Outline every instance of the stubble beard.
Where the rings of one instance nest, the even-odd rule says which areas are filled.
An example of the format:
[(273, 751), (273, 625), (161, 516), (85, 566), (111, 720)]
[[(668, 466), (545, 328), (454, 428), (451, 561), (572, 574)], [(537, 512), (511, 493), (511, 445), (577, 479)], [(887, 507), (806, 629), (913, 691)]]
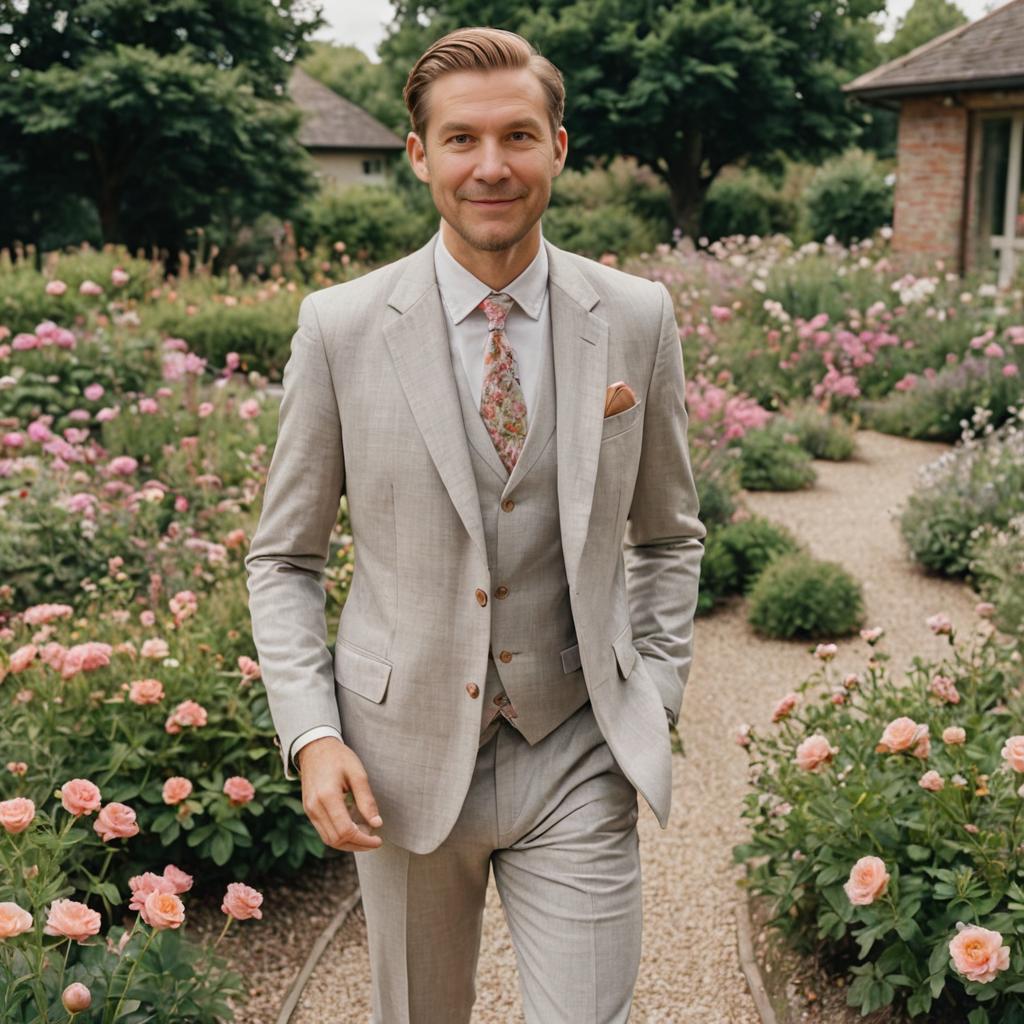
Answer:
[[(457, 218), (445, 218), (450, 226), (467, 245), (479, 251), (490, 252), (499, 252), (507, 250), (515, 246), (529, 233), (540, 218), (550, 202), (550, 192), (538, 215), (508, 237), (483, 237), (471, 231)], [(438, 197), (433, 195), (435, 207), (441, 210), (441, 205), (438, 201)], [(461, 201), (461, 197), (456, 196), (456, 202)]]

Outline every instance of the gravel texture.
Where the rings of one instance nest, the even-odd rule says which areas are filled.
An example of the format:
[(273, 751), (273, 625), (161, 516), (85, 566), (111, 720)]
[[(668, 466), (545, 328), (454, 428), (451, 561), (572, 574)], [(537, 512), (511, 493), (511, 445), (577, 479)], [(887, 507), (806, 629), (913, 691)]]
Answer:
[[(643, 1024), (759, 1024), (739, 966), (735, 920), (741, 870), (731, 859), (731, 847), (744, 839), (745, 826), (739, 816), (747, 783), (746, 755), (733, 739), (738, 722), (767, 726), (773, 704), (814, 668), (809, 645), (758, 639), (746, 624), (741, 603), (697, 622), (695, 661), (684, 700), (679, 731), (685, 754), (675, 757), (673, 806), (669, 828), (663, 832), (642, 799), (639, 819), (644, 879), (644, 947), (631, 1020)], [(894, 672), (909, 665), (912, 654), (940, 655), (946, 641), (932, 636), (923, 621), (929, 614), (945, 610), (957, 625), (973, 625), (975, 599), (966, 587), (924, 575), (909, 562), (893, 516), (913, 488), (918, 468), (938, 457), (946, 447), (861, 432), (857, 458), (844, 463), (817, 462), (819, 482), (807, 492), (748, 494), (749, 509), (787, 525), (815, 556), (843, 563), (864, 585), (868, 625), (883, 625)], [(305, 954), (353, 880), (335, 865), (292, 897), (288, 887), (268, 898), (265, 921), (234, 932), (236, 962), (246, 971), (254, 996), (239, 1018), (249, 1024), (269, 1024)], [(292, 1020), (297, 1024), (362, 1024), (371, 1015), (364, 919), (358, 906), (314, 971)], [(492, 880), (489, 892), (478, 972), (474, 1024), (500, 1024), (522, 1020), (513, 951)], [(862, 669), (868, 646), (857, 639), (841, 641), (836, 664), (842, 671)]]

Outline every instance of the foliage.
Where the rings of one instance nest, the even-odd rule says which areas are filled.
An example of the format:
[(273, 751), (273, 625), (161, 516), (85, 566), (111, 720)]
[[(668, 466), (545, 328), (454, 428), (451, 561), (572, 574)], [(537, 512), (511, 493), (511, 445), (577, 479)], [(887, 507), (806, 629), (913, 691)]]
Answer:
[(817, 560), (802, 552), (781, 556), (770, 563), (754, 584), (749, 596), (749, 622), (759, 634), (780, 639), (812, 639), (833, 638), (848, 635), (858, 628), (863, 618), (863, 597), (860, 584), (837, 563)]
[(898, 23), (891, 39), (880, 45), (883, 60), (887, 62), (902, 56), (943, 34), (968, 22), (967, 16), (953, 0), (915, 0)]
[(797, 229), (798, 211), (795, 201), (783, 197), (768, 178), (761, 172), (735, 170), (731, 173), (723, 171), (709, 187), (701, 215), (700, 229), (702, 234), (712, 240), (735, 234), (763, 236), (778, 233), (791, 234)]
[(1021, 576), (1024, 569), (1024, 512), (1016, 515), (1002, 528), (986, 524), (976, 532), (972, 545), (973, 556), (969, 568), (974, 583), (988, 602), (994, 604), (994, 620), (1000, 629), (1024, 642), (1024, 587)]
[(920, 480), (900, 517), (901, 532), (914, 559), (927, 569), (947, 575), (965, 575), (973, 557), (976, 531), (986, 527), (998, 530), (1006, 527), (1012, 519), (1024, 513), (1024, 435), (1018, 414), (996, 431), (990, 429), (988, 410), (978, 409), (971, 425), (965, 427), (962, 444), (922, 470)]
[(779, 428), (751, 430), (740, 441), (739, 471), (741, 486), (748, 490), (788, 491), (801, 489), (812, 485), (817, 478), (811, 456), (793, 440), (788, 438)]
[[(773, 924), (803, 950), (814, 949), (831, 969), (847, 976), (849, 1003), (865, 1014), (889, 1006), (909, 1016), (928, 1015), (928, 1020), (990, 1024), (1024, 1020), (1024, 939), (1019, 925), (1024, 896), (1019, 880), (1022, 845), (1020, 758), (1008, 759), (1008, 742), (1020, 723), (1022, 674), (1019, 654), (989, 629), (958, 643), (947, 619), (942, 614), (929, 619), (933, 632), (949, 632), (950, 651), (939, 661), (916, 658), (904, 679), (889, 672), (886, 655), (874, 649), (863, 672), (841, 676), (830, 664), (835, 648), (818, 648), (823, 664), (777, 706), (768, 729), (742, 727), (738, 740), (748, 748), (753, 789), (746, 797), (744, 815), (751, 827), (751, 839), (733, 849), (736, 861), (746, 863), (749, 888), (770, 902)], [(953, 958), (951, 944), (963, 924), (997, 931), (1010, 961), (984, 980), (970, 980), (961, 972), (971, 965)], [(881, 631), (864, 634), (874, 645)]]
[(805, 199), (810, 230), (814, 239), (823, 240), (831, 234), (844, 243), (871, 237), (877, 229), (892, 222), (893, 208), (893, 192), (872, 154), (854, 148), (824, 164), (811, 181)]
[(795, 442), (812, 457), (832, 461), (844, 461), (852, 457), (856, 448), (856, 432), (853, 426), (840, 416), (824, 412), (817, 406), (805, 402), (786, 409), (783, 425), (785, 432), (795, 438)]

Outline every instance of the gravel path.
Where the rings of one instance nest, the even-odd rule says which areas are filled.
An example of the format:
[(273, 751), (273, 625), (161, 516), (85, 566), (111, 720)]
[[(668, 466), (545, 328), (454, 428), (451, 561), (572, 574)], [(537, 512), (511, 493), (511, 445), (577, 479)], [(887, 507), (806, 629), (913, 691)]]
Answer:
[[(773, 704), (814, 668), (807, 645), (759, 640), (746, 625), (742, 606), (737, 606), (698, 621), (695, 662), (682, 709), (679, 731), (687, 757), (675, 757), (673, 807), (669, 828), (663, 832), (642, 800), (640, 822), (644, 885), (644, 949), (631, 1020), (640, 1024), (759, 1024), (738, 961), (734, 918), (740, 869), (731, 862), (731, 847), (745, 838), (740, 812), (746, 785), (746, 756), (732, 738), (739, 721), (766, 726)], [(957, 625), (974, 622), (974, 598), (964, 586), (924, 576), (908, 562), (893, 517), (913, 487), (918, 468), (936, 458), (946, 447), (861, 432), (858, 458), (841, 464), (818, 462), (819, 481), (811, 491), (783, 494), (750, 494), (749, 508), (788, 526), (819, 557), (839, 561), (863, 582), (869, 625), (883, 625), (894, 671), (908, 665), (913, 654), (940, 654), (946, 642), (932, 636), (923, 623), (928, 614), (945, 610)], [(364, 920), (358, 907), (314, 971), (293, 1021), (297, 1024), (353, 1024), (369, 1020), (370, 1002)], [(504, 1024), (522, 1020), (513, 952), (492, 880), (477, 978), (478, 995), (474, 1024)], [(837, 665), (852, 672), (861, 668), (867, 648), (859, 639), (841, 642)], [(264, 999), (268, 983), (259, 978)]]

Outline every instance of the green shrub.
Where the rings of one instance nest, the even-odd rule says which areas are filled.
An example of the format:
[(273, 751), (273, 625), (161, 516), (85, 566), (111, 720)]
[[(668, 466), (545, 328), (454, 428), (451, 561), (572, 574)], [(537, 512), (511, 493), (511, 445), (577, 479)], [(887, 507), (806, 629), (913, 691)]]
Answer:
[(740, 592), (740, 579), (739, 570), (734, 556), (722, 537), (729, 527), (723, 527), (709, 534), (705, 543), (705, 550), (701, 561), (697, 608), (697, 614), (706, 614), (727, 598)]
[(724, 525), (730, 521), (735, 511), (735, 496), (739, 487), (735, 461), (726, 450), (701, 447), (692, 447), (691, 460), (700, 508), (700, 518), (706, 527)]
[(701, 215), (701, 233), (712, 240), (732, 235), (757, 235), (762, 237), (775, 233), (791, 233), (796, 227), (797, 209), (794, 203), (783, 198), (768, 179), (757, 171), (745, 171), (720, 175), (709, 188)]
[(845, 461), (853, 455), (856, 447), (856, 432), (854, 427), (841, 416), (824, 412), (812, 404), (807, 403), (787, 409), (782, 424), (782, 430), (796, 438), (796, 443), (812, 457), (833, 461)]
[(786, 440), (776, 428), (747, 431), (740, 443), (739, 473), (741, 486), (748, 490), (777, 491), (791, 491), (811, 486), (816, 479), (816, 472), (812, 464), (811, 456), (798, 445)]
[(1024, 644), (1024, 557), (1024, 513), (1016, 516), (1002, 529), (987, 525), (979, 529), (972, 547), (974, 555), (969, 569), (975, 584), (984, 598), (994, 605), (994, 621), (1001, 630)]
[(823, 165), (809, 185), (804, 196), (808, 223), (814, 238), (822, 241), (831, 234), (846, 245), (856, 239), (869, 238), (879, 227), (891, 223), (893, 210), (893, 190), (885, 181), (885, 173), (878, 165), (873, 155), (855, 148)]
[(817, 560), (802, 552), (783, 556), (772, 562), (759, 577), (750, 594), (749, 622), (759, 634), (781, 639), (822, 639), (849, 635), (859, 627), (863, 618), (863, 600), (860, 584), (844, 569), (836, 563)]
[[(863, 672), (847, 675), (826, 659), (773, 714), (774, 726), (744, 729), (753, 783), (743, 813), (751, 828), (751, 840), (733, 848), (735, 861), (747, 864), (747, 888), (768, 903), (770, 925), (844, 981), (848, 1003), (864, 1014), (882, 1011), (874, 1020), (923, 1020), (954, 1024), (1007, 1024), (1024, 1019), (1024, 936), (1021, 931), (1020, 826), (1019, 766), (1002, 753), (1010, 737), (1021, 732), (1023, 672), (1016, 650), (993, 634), (958, 644), (951, 633), (949, 655), (933, 661), (915, 657), (910, 671), (891, 674), (883, 651), (873, 650)], [(949, 950), (960, 924), (996, 931), (1009, 952), (1009, 966), (982, 983), (958, 973)], [(947, 728), (963, 729), (967, 742), (943, 739)]]
[(1024, 513), (1024, 436), (1016, 416), (990, 435), (985, 433), (989, 418), (987, 410), (977, 410), (973, 430), (966, 431), (963, 443), (924, 469), (918, 486), (908, 500), (900, 519), (900, 529), (914, 559), (931, 571), (954, 576), (967, 574), (974, 554), (975, 533), (985, 527), (1004, 528), (1015, 517)]
[(786, 528), (760, 516), (753, 516), (747, 519), (732, 523), (719, 532), (723, 545), (732, 556), (736, 568), (737, 586), (739, 590), (749, 591), (766, 568), (779, 557), (796, 552), (800, 549), (799, 543)]

